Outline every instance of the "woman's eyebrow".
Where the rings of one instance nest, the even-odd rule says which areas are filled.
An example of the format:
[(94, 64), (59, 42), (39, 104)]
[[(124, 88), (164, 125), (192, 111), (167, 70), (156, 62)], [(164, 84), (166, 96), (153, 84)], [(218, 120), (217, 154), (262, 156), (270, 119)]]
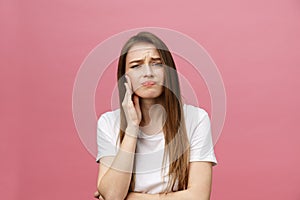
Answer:
[[(129, 64), (134, 63), (138, 63), (144, 60), (145, 59), (140, 59), (136, 60), (133, 60), (129, 62)], [(151, 60), (158, 61), (162, 60), (161, 59), (160, 57), (151, 57)]]
[(154, 61), (161, 60), (161, 58), (159, 57), (152, 57), (151, 60), (156, 60)]

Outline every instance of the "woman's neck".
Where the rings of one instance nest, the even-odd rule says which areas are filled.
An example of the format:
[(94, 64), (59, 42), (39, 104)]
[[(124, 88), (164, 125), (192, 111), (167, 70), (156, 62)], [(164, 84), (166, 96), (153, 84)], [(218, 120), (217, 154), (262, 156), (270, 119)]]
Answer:
[(165, 110), (163, 106), (161, 104), (161, 100), (157, 98), (155, 99), (141, 99), (140, 104), (140, 106), (142, 114), (142, 120), (140, 124), (141, 128), (141, 130), (147, 134), (154, 134), (159, 132), (162, 130), (163, 118), (164, 114), (165, 116)]

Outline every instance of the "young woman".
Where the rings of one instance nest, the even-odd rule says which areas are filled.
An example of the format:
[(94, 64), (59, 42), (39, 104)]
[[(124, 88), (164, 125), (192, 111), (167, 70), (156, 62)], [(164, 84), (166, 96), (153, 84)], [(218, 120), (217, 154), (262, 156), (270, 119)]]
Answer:
[(119, 109), (102, 114), (98, 121), (97, 134), (98, 154), (96, 160), (100, 162), (97, 186), (98, 191), (94, 194), (96, 198), (108, 200), (139, 199), (145, 200), (150, 199), (194, 200), (209, 199), (211, 190), (212, 166), (217, 164), (213, 148), (209, 116), (205, 110), (182, 102), (177, 72), (173, 58), (164, 42), (152, 33), (146, 32), (141, 32), (128, 40), (122, 49), (118, 65), (118, 84), (120, 103)]

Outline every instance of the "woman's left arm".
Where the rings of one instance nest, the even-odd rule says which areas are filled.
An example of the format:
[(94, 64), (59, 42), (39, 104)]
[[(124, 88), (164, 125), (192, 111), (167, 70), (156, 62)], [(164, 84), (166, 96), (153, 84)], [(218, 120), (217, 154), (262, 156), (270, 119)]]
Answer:
[(189, 171), (189, 175), (188, 188), (185, 190), (178, 191), (165, 194), (149, 194), (132, 192), (127, 195), (126, 200), (182, 200), (209, 200), (210, 198), (212, 178), (212, 163), (204, 161), (198, 161), (194, 162), (190, 162)]

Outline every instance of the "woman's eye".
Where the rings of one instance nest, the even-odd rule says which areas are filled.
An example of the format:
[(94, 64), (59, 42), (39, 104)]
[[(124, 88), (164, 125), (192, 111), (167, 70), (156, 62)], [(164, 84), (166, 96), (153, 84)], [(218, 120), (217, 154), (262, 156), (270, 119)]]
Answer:
[(152, 63), (153, 66), (162, 66), (162, 63)]
[(141, 66), (139, 65), (134, 65), (129, 68), (135, 68)]

